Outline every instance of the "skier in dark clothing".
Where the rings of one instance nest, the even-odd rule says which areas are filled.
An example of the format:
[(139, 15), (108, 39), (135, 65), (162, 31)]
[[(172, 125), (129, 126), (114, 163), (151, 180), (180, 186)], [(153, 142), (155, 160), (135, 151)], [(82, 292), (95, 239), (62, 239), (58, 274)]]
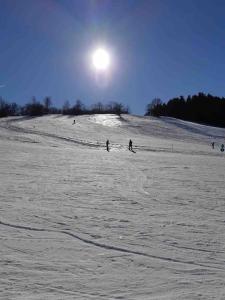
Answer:
[(212, 149), (214, 149), (215, 143), (213, 142), (210, 144), (212, 145)]
[(75, 118), (72, 124), (73, 125), (76, 123), (75, 120)]
[(109, 153), (109, 140), (107, 138), (106, 145), (106, 149)]
[(220, 151), (223, 152), (224, 152), (224, 144), (222, 144), (221, 147)]
[(133, 150), (132, 145), (132, 140), (130, 138), (129, 143), (129, 150), (132, 151)]

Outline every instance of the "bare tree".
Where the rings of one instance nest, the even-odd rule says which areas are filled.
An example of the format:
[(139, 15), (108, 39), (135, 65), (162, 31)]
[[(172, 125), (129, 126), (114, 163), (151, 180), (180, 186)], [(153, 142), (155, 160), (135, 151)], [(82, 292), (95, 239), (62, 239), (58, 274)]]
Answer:
[(68, 114), (70, 109), (70, 102), (67, 100), (66, 100), (63, 105), (62, 109), (62, 113), (64, 114)]
[(46, 97), (45, 97), (43, 101), (44, 103), (45, 113), (47, 113), (48, 114), (50, 110), (50, 108), (52, 104), (51, 98), (48, 96)]
[(157, 106), (162, 104), (162, 102), (160, 98), (155, 98), (147, 105), (146, 110), (146, 115), (151, 115), (154, 108)]

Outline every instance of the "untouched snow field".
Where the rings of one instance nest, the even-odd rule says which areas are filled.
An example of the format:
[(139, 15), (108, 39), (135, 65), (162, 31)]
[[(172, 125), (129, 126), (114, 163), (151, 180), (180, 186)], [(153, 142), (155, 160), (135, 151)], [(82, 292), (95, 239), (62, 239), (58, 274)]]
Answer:
[[(219, 151), (221, 143), (225, 143), (225, 129), (204, 126), (169, 118), (160, 119), (132, 116), (97, 115), (76, 117), (76, 124), (72, 126), (73, 118), (54, 115), (35, 118), (10, 118), (0, 119), (0, 273), (0, 299), (52, 299), (94, 299), (98, 300), (123, 299), (131, 300), (164, 299), (225, 299), (225, 154)], [(128, 140), (133, 139), (134, 152), (128, 151)], [(110, 139), (110, 153), (105, 150), (105, 140)], [(210, 147), (211, 141), (215, 141), (215, 150)]]

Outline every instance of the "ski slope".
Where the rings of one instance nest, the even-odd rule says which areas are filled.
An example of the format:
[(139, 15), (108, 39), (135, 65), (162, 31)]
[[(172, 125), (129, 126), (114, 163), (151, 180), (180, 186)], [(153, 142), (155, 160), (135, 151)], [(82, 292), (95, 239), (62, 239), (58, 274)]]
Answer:
[[(205, 126), (170, 118), (154, 118), (125, 115), (120, 117), (113, 115), (93, 115), (76, 117), (76, 124), (72, 125), (74, 117), (56, 115), (35, 118), (15, 117), (0, 119), (0, 181), (1, 185), (0, 204), (0, 299), (55, 299), (108, 299), (147, 300), (156, 299), (225, 299), (225, 154), (220, 152), (220, 145), (225, 142), (225, 129)], [(134, 152), (128, 151), (128, 142), (131, 137), (133, 141)], [(108, 138), (110, 142), (110, 152), (105, 151), (105, 143)], [(215, 150), (210, 147), (211, 141), (215, 141)]]

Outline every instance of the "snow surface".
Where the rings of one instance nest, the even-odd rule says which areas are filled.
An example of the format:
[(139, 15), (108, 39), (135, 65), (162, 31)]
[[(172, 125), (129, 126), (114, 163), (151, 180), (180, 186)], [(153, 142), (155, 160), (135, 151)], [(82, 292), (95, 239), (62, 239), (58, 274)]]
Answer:
[[(127, 299), (131, 300), (164, 299), (225, 299), (225, 192), (224, 188), (225, 166), (225, 154), (220, 152), (220, 144), (224, 143), (225, 129), (204, 126), (169, 118), (153, 118), (124, 115), (120, 117), (110, 115), (76, 116), (76, 124), (72, 125), (74, 117), (53, 115), (36, 118), (27, 118), (19, 117), (0, 119), (0, 181), (1, 185), (0, 204), (0, 299)], [(133, 139), (134, 152), (128, 151), (128, 140)], [(105, 140), (110, 139), (110, 153), (105, 150)], [(211, 141), (215, 141), (215, 150), (210, 147)]]

